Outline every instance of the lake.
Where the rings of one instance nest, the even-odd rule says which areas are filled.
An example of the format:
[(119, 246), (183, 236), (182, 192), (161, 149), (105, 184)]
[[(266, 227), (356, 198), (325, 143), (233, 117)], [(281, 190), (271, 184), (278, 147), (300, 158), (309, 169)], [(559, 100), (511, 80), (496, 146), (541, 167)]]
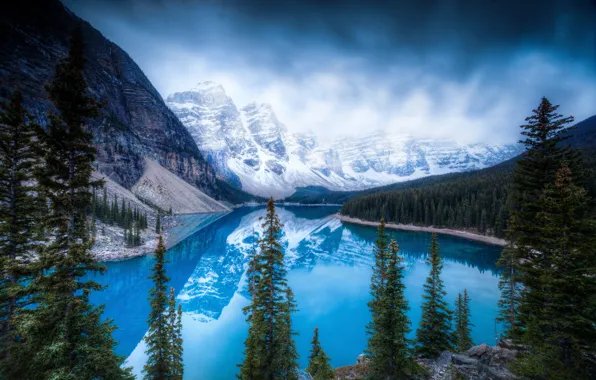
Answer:
[[(353, 364), (366, 347), (365, 327), (370, 317), (367, 305), (376, 228), (345, 224), (332, 216), (338, 209), (333, 207), (277, 207), (282, 224), (289, 283), (294, 292), (299, 310), (293, 317), (293, 325), (299, 335), (295, 338), (301, 367), (306, 368), (313, 328), (318, 325), (322, 345), (336, 367)], [(211, 222), (204, 223), (189, 236), (168, 250), (166, 268), (183, 310), (183, 326), (185, 378), (209, 380), (235, 379), (238, 364), (242, 361), (247, 326), (241, 309), (248, 304), (244, 274), (248, 256), (260, 227), (259, 217), (265, 214), (264, 207), (243, 207)], [(496, 264), (501, 248), (446, 235), (439, 235), (440, 253), (444, 260), (443, 278), (449, 302), (452, 306), (458, 293), (467, 289), (471, 298), (472, 334), (475, 343), (495, 344), (495, 319), (499, 294)], [(107, 263), (107, 272), (95, 279), (109, 288), (92, 296), (93, 303), (106, 305), (105, 316), (114, 320), (118, 328), (113, 335), (119, 343), (116, 351), (127, 358), (135, 373), (139, 374), (145, 361), (143, 338), (147, 328), (146, 320), (149, 312), (148, 291), (152, 284), (148, 278), (154, 258), (150, 255), (125, 261)], [(399, 231), (390, 231), (397, 241), (405, 258), (405, 282), (413, 337), (419, 321), (422, 288), (430, 267), (424, 262), (430, 241), (430, 233)]]

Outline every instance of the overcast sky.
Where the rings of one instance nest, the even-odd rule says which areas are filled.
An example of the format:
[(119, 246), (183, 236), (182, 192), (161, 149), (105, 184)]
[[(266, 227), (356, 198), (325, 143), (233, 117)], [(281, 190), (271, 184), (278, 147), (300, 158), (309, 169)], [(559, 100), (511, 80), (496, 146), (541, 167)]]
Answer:
[(380, 129), (422, 137), (453, 138), (463, 141), (509, 142), (517, 140), (518, 127), (544, 95), (560, 106), (563, 113), (575, 115), (577, 122), (596, 113), (596, 0), (428, 0), (406, 1), (271, 0), (63, 0), (66, 5), (129, 53), (164, 97), (173, 92), (188, 90), (198, 82), (209, 80), (221, 83), (239, 108), (251, 101), (271, 103), (279, 119), (293, 131), (312, 131), (326, 138)]

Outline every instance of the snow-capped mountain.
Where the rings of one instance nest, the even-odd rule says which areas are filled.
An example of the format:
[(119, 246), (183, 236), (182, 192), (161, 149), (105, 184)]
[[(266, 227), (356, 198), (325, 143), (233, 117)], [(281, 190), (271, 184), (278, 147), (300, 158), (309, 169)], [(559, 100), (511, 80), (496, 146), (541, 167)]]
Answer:
[(494, 145), (480, 143), (464, 145), (451, 141), (437, 141), (394, 134), (378, 133), (356, 138), (345, 137), (326, 144), (320, 143), (315, 135), (291, 133), (284, 124), (280, 122), (269, 104), (250, 103), (239, 110), (222, 86), (212, 82), (202, 82), (189, 91), (175, 93), (167, 97), (166, 103), (188, 129), (202, 152), (220, 176), (231, 184), (253, 194), (268, 197), (281, 198), (291, 195), (297, 187), (315, 185), (334, 190), (356, 190), (398, 182), (435, 174), (479, 169), (497, 164), (520, 153), (520, 147), (514, 144)]

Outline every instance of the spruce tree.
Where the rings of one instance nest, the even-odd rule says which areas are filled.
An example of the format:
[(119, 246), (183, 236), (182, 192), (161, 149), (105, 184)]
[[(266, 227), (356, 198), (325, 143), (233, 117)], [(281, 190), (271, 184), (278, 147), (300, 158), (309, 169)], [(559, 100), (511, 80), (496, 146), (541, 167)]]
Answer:
[[(504, 254), (512, 256), (508, 260), (518, 274), (515, 278), (524, 286), (522, 306), (517, 309), (515, 319), (516, 329), (512, 332), (523, 331), (531, 320), (541, 318), (540, 311), (544, 302), (542, 288), (543, 273), (551, 266), (550, 257), (541, 253), (534, 248), (541, 244), (542, 236), (537, 218), (542, 208), (540, 198), (545, 187), (555, 183), (555, 175), (564, 160), (575, 174), (574, 183), (579, 184), (582, 180), (579, 175), (581, 165), (579, 152), (570, 148), (564, 141), (571, 135), (563, 133), (573, 121), (573, 117), (565, 117), (557, 112), (558, 106), (553, 106), (546, 98), (542, 98), (540, 105), (533, 111), (531, 116), (526, 118), (527, 124), (521, 126), (524, 139), (519, 142), (526, 146), (526, 151), (518, 162), (514, 174), (514, 181), (512, 194), (513, 208), (510, 212), (507, 234), (513, 248)], [(505, 302), (511, 304), (511, 300)]]
[(275, 204), (271, 197), (267, 204), (266, 215), (262, 224), (263, 235), (259, 242), (259, 252), (253, 255), (249, 264), (249, 292), (252, 297), (251, 304), (244, 309), (249, 325), (249, 333), (245, 343), (245, 359), (241, 365), (239, 379), (298, 379), (297, 354), (292, 336), (296, 333), (292, 332), (291, 315), (296, 309), (293, 294), (287, 283), (284, 256), (280, 242), (281, 226), (279, 219), (275, 212)]
[(521, 333), (518, 321), (518, 310), (520, 302), (522, 287), (520, 280), (519, 282), (518, 263), (516, 257), (516, 253), (510, 242), (503, 250), (500, 258), (497, 264), (501, 271), (499, 283), (499, 288), (501, 292), (501, 296), (498, 302), (499, 311), (497, 321), (501, 322), (504, 328), (504, 337), (510, 338), (519, 337)]
[(147, 348), (145, 352), (148, 356), (147, 361), (143, 369), (144, 378), (149, 380), (166, 379), (172, 375), (171, 356), (172, 353), (170, 337), (171, 329), (167, 314), (168, 303), (167, 284), (170, 280), (166, 273), (165, 264), (166, 263), (165, 256), (166, 249), (160, 234), (154, 256), (155, 264), (149, 277), (153, 282), (154, 286), (150, 289), (149, 298), (151, 309), (147, 322), (148, 322), (149, 328), (144, 338)]
[(103, 192), (102, 204), (101, 208), (100, 219), (105, 222), (107, 221), (108, 205), (108, 200), (107, 189), (104, 185)]
[(155, 232), (159, 234), (161, 233), (161, 216), (160, 212), (158, 212), (156, 218), (156, 223)]
[(309, 364), (305, 371), (312, 377), (313, 380), (331, 380), (335, 378), (335, 374), (333, 369), (329, 363), (330, 359), (326, 354), (320, 345), (319, 338), (318, 327), (315, 327), (311, 345), (311, 349), (309, 357)]
[(168, 317), (169, 323), (171, 344), (170, 357), (171, 379), (178, 380), (182, 380), (184, 371), (183, 364), (182, 320), (181, 322), (182, 314), (181, 304), (177, 309), (176, 306), (174, 288), (170, 288), (170, 294), (168, 302)]
[(17, 325), (19, 311), (27, 304), (30, 287), (26, 285), (31, 279), (31, 263), (36, 246), (34, 242), (39, 239), (36, 219), (41, 209), (36, 192), (36, 187), (32, 185), (33, 171), (38, 158), (32, 148), (32, 142), (35, 132), (35, 127), (31, 122), (31, 117), (23, 106), (23, 100), (20, 92), (15, 90), (9, 102), (0, 104), (0, 268), (2, 268), (0, 275), (0, 376), (15, 364), (11, 359), (11, 351), (19, 349)]
[(50, 111), (48, 115), (49, 122), (46, 129), (38, 129), (38, 138), (43, 156), (43, 163), (39, 168), (37, 179), (43, 193), (48, 195), (51, 209), (44, 221), (46, 232), (52, 237), (51, 242), (41, 250), (37, 263), (37, 275), (32, 283), (36, 292), (36, 306), (22, 316), (27, 327), (21, 331), (24, 348), (20, 350), (23, 366), (17, 369), (21, 378), (60, 378), (64, 379), (131, 378), (130, 372), (119, 367), (124, 359), (114, 354), (115, 342), (111, 335), (115, 328), (111, 320), (102, 320), (103, 307), (94, 307), (89, 300), (90, 293), (102, 288), (99, 284), (84, 278), (90, 273), (102, 273), (106, 268), (97, 262), (90, 252), (91, 244), (87, 216), (92, 196), (90, 189), (101, 184), (91, 180), (95, 150), (92, 144), (92, 137), (87, 128), (87, 121), (98, 116), (98, 103), (87, 94), (87, 85), (83, 77), (84, 55), (81, 29), (77, 27), (70, 40), (69, 55), (58, 63), (53, 80), (45, 87), (56, 112)]
[(436, 236), (433, 232), (430, 250), (430, 254), (426, 262), (432, 266), (424, 287), (421, 322), (416, 332), (416, 342), (417, 340), (416, 352), (424, 357), (431, 358), (437, 357), (444, 351), (452, 349), (452, 338), (450, 333), (451, 327), (451, 312), (444, 300), (445, 292), (443, 283), (440, 277), (442, 269), (442, 261), (439, 255), (439, 246), (437, 242)]
[(473, 346), (473, 342), (471, 336), (471, 331), (470, 327), (473, 326), (470, 322), (470, 312), (469, 305), (470, 299), (466, 290), (464, 290), (464, 294), (459, 293), (456, 302), (454, 323), (455, 322), (454, 336), (453, 337), (454, 347), (457, 352), (464, 352)]
[[(524, 377), (549, 379), (570, 378), (581, 379), (593, 378), (596, 374), (596, 363), (589, 358), (596, 348), (596, 234), (595, 223), (586, 212), (588, 200), (586, 190), (574, 183), (575, 179), (570, 167), (564, 162), (556, 174), (554, 183), (547, 186), (538, 200), (540, 209), (535, 218), (542, 239), (533, 244), (533, 249), (541, 254), (540, 261), (535, 263), (540, 270), (540, 276), (532, 281), (531, 294), (526, 294), (520, 307), (520, 314), (525, 323), (521, 341), (530, 347), (527, 354), (523, 356), (516, 368), (518, 374)], [(527, 264), (523, 263), (520, 270), (529, 271), (534, 275), (535, 268), (528, 269)]]
[[(369, 366), (369, 378), (374, 379), (410, 379), (418, 373), (419, 368), (414, 360), (407, 335), (410, 331), (410, 323), (406, 314), (409, 309), (404, 293), (405, 289), (403, 282), (403, 258), (399, 256), (399, 247), (393, 238), (390, 243), (387, 250), (384, 254), (377, 254), (383, 251), (386, 238), (384, 231), (384, 225), (383, 220), (379, 227), (376, 251), (377, 261), (373, 270), (373, 280), (375, 275), (380, 273), (381, 278), (384, 282), (381, 288), (374, 288), (373, 299), (369, 304), (372, 315), (372, 320), (368, 327), (369, 338), (367, 352), (370, 359)], [(384, 268), (382, 273), (378, 267)]]

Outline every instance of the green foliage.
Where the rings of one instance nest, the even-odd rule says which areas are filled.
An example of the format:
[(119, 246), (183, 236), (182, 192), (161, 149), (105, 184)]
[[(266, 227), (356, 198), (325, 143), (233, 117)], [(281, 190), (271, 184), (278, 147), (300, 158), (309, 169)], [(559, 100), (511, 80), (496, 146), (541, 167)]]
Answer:
[[(545, 379), (590, 378), (596, 375), (596, 364), (588, 358), (594, 352), (596, 339), (596, 278), (595, 225), (589, 214), (589, 200), (585, 189), (583, 172), (579, 152), (562, 143), (568, 138), (567, 125), (574, 120), (570, 117), (563, 117), (547, 99), (543, 98), (540, 104), (522, 127), (527, 152), (519, 162), (514, 175), (513, 207), (507, 233), (512, 245), (504, 251), (502, 260), (509, 266), (522, 290), (515, 293), (517, 307), (513, 313), (503, 315), (511, 327), (507, 333), (517, 341), (528, 345), (528, 350), (513, 367), (520, 377)], [(511, 308), (512, 288), (505, 283), (502, 305)]]
[(311, 345), (312, 345), (309, 357), (309, 364), (305, 371), (315, 380), (331, 380), (335, 378), (334, 370), (329, 363), (330, 359), (321, 347), (319, 339), (318, 327), (315, 327)]
[(152, 273), (149, 277), (154, 283), (154, 287), (150, 289), (149, 296), (151, 310), (147, 320), (149, 328), (144, 339), (147, 347), (146, 352), (148, 359), (143, 369), (144, 379), (161, 379), (170, 378), (172, 369), (170, 357), (171, 353), (170, 334), (171, 330), (169, 321), (166, 312), (168, 307), (167, 284), (170, 280), (166, 273), (165, 266), (165, 255), (166, 249), (160, 234), (154, 256), (155, 262)]
[(20, 349), (17, 331), (18, 316), (23, 307), (27, 305), (32, 288), (26, 285), (32, 278), (31, 263), (36, 246), (35, 241), (40, 239), (37, 219), (43, 211), (37, 187), (31, 184), (33, 179), (33, 170), (37, 162), (37, 157), (32, 147), (32, 142), (35, 132), (34, 125), (30, 122), (31, 117), (24, 108), (21, 94), (17, 90), (12, 96), (9, 103), (0, 105), (0, 266), (1, 270), (0, 277), (0, 375), (14, 365), (11, 359), (11, 351)]
[(184, 371), (183, 362), (182, 318), (182, 313), (181, 304), (176, 309), (176, 305), (174, 288), (170, 288), (170, 293), (168, 301), (168, 321), (170, 329), (170, 339), (171, 343), (170, 354), (171, 355), (170, 360), (171, 375), (170, 379), (178, 380), (182, 380)]
[(497, 321), (501, 322), (504, 328), (504, 337), (511, 338), (520, 336), (520, 329), (517, 316), (521, 297), (522, 285), (519, 279), (519, 274), (515, 251), (512, 247), (512, 243), (507, 245), (502, 252), (497, 265), (501, 270), (499, 285), (501, 296), (498, 302), (499, 312)]
[(140, 212), (136, 206), (133, 208), (129, 202), (125, 202), (123, 198), (120, 202), (120, 207), (118, 207), (118, 199), (116, 195), (110, 203), (108, 199), (107, 191), (104, 187), (103, 199), (99, 200), (94, 189), (91, 206), (91, 214), (93, 222), (92, 229), (95, 234), (95, 218), (105, 223), (121, 227), (124, 231), (124, 241), (126, 246), (131, 247), (139, 246), (142, 244), (141, 231), (147, 230), (147, 215)]
[(474, 344), (471, 337), (471, 331), (470, 327), (473, 326), (470, 322), (470, 317), (471, 313), (469, 307), (470, 299), (466, 290), (464, 290), (464, 294), (459, 293), (456, 301), (454, 318), (455, 326), (453, 341), (456, 352), (464, 352), (471, 348)]
[(516, 367), (520, 375), (551, 379), (564, 378), (592, 378), (596, 373), (596, 363), (588, 358), (596, 348), (596, 225), (586, 214), (586, 190), (573, 183), (574, 179), (570, 168), (564, 165), (555, 175), (555, 183), (546, 186), (539, 199), (542, 211), (537, 213), (536, 220), (541, 237), (532, 248), (542, 254), (534, 256), (534, 266), (524, 261), (520, 266), (526, 286), (522, 303), (519, 309), (519, 319), (525, 324), (520, 340), (532, 348)]
[(252, 297), (252, 303), (244, 309), (249, 325), (249, 332), (245, 342), (245, 356), (244, 361), (240, 366), (240, 379), (298, 379), (297, 353), (293, 339), (294, 334), (291, 324), (291, 315), (296, 309), (293, 293), (287, 283), (284, 256), (280, 242), (281, 226), (279, 219), (275, 212), (275, 205), (272, 197), (267, 204), (267, 212), (262, 225), (263, 235), (259, 242), (259, 251), (254, 250), (249, 264), (248, 275), (248, 290)]
[(502, 237), (506, 218), (506, 207), (510, 186), (510, 180), (506, 177), (511, 174), (509, 168), (504, 165), (489, 170), (446, 177), (444, 181), (438, 181), (438, 177), (420, 183), (412, 181), (412, 187), (407, 188), (399, 187), (395, 190), (381, 191), (356, 198), (344, 203), (341, 210), (342, 214), (367, 220), (378, 220), (382, 218), (388, 222), (395, 223), (426, 225), (448, 228), (471, 229), (483, 234), (492, 234)]
[[(509, 210), (513, 208), (515, 195), (511, 193), (516, 163), (527, 155), (522, 155), (493, 167), (471, 172), (438, 175), (356, 192), (333, 192), (322, 189), (307, 191), (300, 189), (288, 201), (308, 203), (319, 203), (323, 200), (329, 203), (344, 203), (340, 213), (353, 217), (374, 221), (384, 218), (387, 222), (423, 225), (432, 225), (446, 228), (467, 229), (480, 233), (505, 237)], [(586, 169), (582, 179), (586, 182), (588, 193), (593, 197), (596, 193), (596, 116), (578, 124), (572, 135), (570, 129), (560, 129), (557, 136), (559, 145), (568, 142), (583, 153), (582, 160)], [(587, 205), (591, 212), (596, 212), (596, 203), (591, 203)]]
[(169, 297), (167, 293), (167, 284), (171, 278), (167, 277), (165, 266), (166, 262), (165, 257), (166, 249), (160, 234), (154, 256), (155, 261), (150, 278), (154, 282), (154, 287), (150, 289), (149, 298), (151, 309), (147, 320), (149, 327), (144, 340), (147, 347), (145, 353), (149, 356), (143, 369), (144, 378), (150, 380), (170, 379), (181, 380), (184, 374), (183, 357), (182, 322), (182, 312), (181, 305), (176, 309), (175, 293), (173, 288), (169, 288)]
[(443, 283), (440, 277), (442, 269), (442, 261), (439, 255), (439, 247), (436, 238), (436, 234), (432, 234), (432, 239), (430, 249), (430, 254), (426, 262), (432, 266), (424, 287), (421, 322), (416, 332), (416, 342), (417, 340), (416, 352), (424, 357), (431, 358), (437, 357), (444, 351), (452, 349), (452, 338), (450, 333), (451, 327), (451, 319), (452, 313), (444, 300), (445, 292)]
[(161, 224), (161, 214), (162, 213), (158, 212), (156, 217), (156, 221), (155, 232), (159, 234), (160, 234), (162, 229)]
[(388, 245), (388, 237), (385, 231), (385, 222), (381, 220), (378, 230), (378, 235), (374, 252), (375, 256), (375, 263), (371, 280), (371, 292), (372, 298), (368, 305), (371, 312), (371, 321), (367, 327), (367, 333), (369, 337), (366, 353), (370, 360), (368, 365), (370, 379), (410, 379), (418, 372), (418, 366), (413, 359), (409, 341), (406, 336), (410, 331), (410, 323), (406, 314), (409, 309), (404, 293), (405, 289), (403, 282), (403, 258), (399, 256), (399, 248), (394, 239)]
[(17, 355), (18, 363), (6, 377), (77, 379), (114, 379), (131, 378), (130, 371), (120, 367), (123, 359), (114, 354), (115, 343), (111, 335), (115, 327), (110, 320), (102, 320), (103, 307), (93, 307), (89, 301), (89, 293), (101, 289), (99, 284), (83, 278), (91, 272), (102, 272), (105, 268), (96, 262), (89, 250), (91, 245), (87, 216), (92, 198), (90, 189), (100, 184), (90, 180), (95, 153), (90, 133), (86, 130), (86, 120), (98, 116), (98, 103), (87, 95), (87, 85), (82, 74), (84, 63), (82, 33), (78, 28), (71, 38), (69, 55), (57, 65), (54, 80), (46, 86), (51, 101), (57, 113), (49, 112), (49, 124), (46, 130), (38, 129), (38, 139), (43, 163), (38, 168), (37, 180), (41, 188), (41, 192), (49, 198), (50, 210), (43, 222), (51, 241), (40, 250), (39, 259), (35, 263), (35, 277), (30, 284), (35, 292), (32, 300), (37, 305), (22, 311), (19, 335), (23, 344)]

